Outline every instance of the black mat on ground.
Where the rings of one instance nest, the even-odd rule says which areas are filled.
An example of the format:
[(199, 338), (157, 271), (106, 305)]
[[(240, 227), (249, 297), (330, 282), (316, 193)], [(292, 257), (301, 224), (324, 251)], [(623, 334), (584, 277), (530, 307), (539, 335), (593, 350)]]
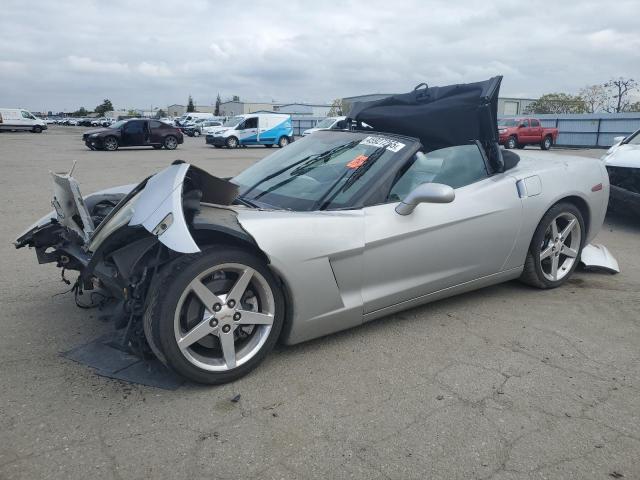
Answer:
[(81, 345), (61, 354), (64, 357), (95, 369), (97, 374), (106, 377), (168, 390), (175, 390), (184, 384), (184, 380), (168, 369), (158, 359), (144, 359), (116, 347), (121, 343), (121, 333), (114, 332), (98, 338), (86, 344)]

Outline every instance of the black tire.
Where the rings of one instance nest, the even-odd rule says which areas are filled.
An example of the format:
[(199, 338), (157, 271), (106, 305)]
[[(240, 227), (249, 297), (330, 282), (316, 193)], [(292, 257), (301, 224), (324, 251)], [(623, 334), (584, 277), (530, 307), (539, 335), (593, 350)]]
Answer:
[(286, 136), (282, 136), (278, 141), (278, 146), (279, 148), (283, 148), (287, 146), (290, 142), (288, 137)]
[[(180, 257), (164, 268), (153, 281), (149, 291), (147, 305), (143, 320), (145, 334), (152, 350), (160, 360), (177, 373), (195, 382), (209, 384), (220, 384), (233, 381), (245, 375), (255, 368), (273, 348), (281, 332), (285, 314), (285, 301), (279, 283), (262, 260), (253, 254), (240, 249), (219, 245), (197, 254)], [(178, 346), (175, 336), (174, 318), (181, 296), (191, 281), (212, 267), (231, 263), (239, 264), (253, 268), (267, 282), (273, 297), (275, 310), (272, 326), (265, 341), (260, 349), (244, 363), (226, 371), (210, 371), (197, 366), (185, 357)]]
[(42, 127), (38, 125), (34, 126), (34, 127), (32, 131), (35, 133), (41, 133), (42, 131)]
[(545, 136), (545, 137), (541, 143), (540, 146), (542, 150), (549, 150), (551, 147), (553, 143), (552, 138), (551, 136)]
[(163, 144), (164, 148), (168, 150), (174, 150), (178, 147), (178, 142), (177, 138), (173, 135), (167, 135), (164, 139)]
[[(583, 216), (580, 211), (573, 203), (565, 202), (560, 202), (550, 208), (544, 215), (535, 231), (528, 251), (520, 281), (536, 288), (547, 289), (559, 287), (569, 279), (575, 270), (579, 262), (586, 234)], [(543, 274), (540, 258), (547, 230), (554, 219), (564, 213), (572, 214), (578, 220), (580, 231), (580, 242), (578, 252), (573, 264), (567, 273), (557, 281), (552, 281)]]
[(512, 149), (516, 148), (518, 144), (517, 139), (515, 136), (510, 136), (505, 143), (505, 145), (504, 145), (506, 149)]
[(239, 142), (237, 138), (233, 136), (231, 136), (226, 139), (225, 143), (228, 149), (229, 148), (236, 148), (239, 146)]
[(110, 151), (114, 151), (118, 149), (118, 142), (116, 137), (112, 136), (108, 136), (103, 139), (103, 146), (104, 150)]
[(153, 145), (152, 147), (157, 150), (161, 149), (162, 147), (162, 145)]

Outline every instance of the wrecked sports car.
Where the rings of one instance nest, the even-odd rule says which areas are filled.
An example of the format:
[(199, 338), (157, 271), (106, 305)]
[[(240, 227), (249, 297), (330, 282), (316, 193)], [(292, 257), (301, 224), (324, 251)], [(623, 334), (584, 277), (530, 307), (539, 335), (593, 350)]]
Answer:
[(640, 129), (626, 137), (615, 137), (616, 142), (606, 153), (603, 157), (610, 179), (611, 186), (610, 201), (610, 209), (627, 212), (640, 216)]
[(131, 349), (149, 350), (175, 371), (195, 381), (215, 384), (235, 380), (256, 367), (279, 339), (289, 345), (353, 327), (400, 310), (478, 288), (517, 278), (537, 288), (554, 288), (565, 283), (576, 267), (583, 249), (599, 232), (607, 207), (609, 181), (602, 161), (524, 151), (519, 155), (501, 150), (497, 145), (496, 108), (501, 76), (484, 82), (433, 88), (422, 86), (412, 92), (354, 106), (349, 116), (355, 125), (368, 124), (376, 130), (318, 131), (267, 157), (230, 180), (217, 178), (194, 166), (179, 161), (139, 183), (82, 197), (77, 183), (68, 174), (54, 174), (54, 211), (23, 233), (16, 241), (16, 247), (33, 247), (40, 263), (54, 262), (63, 269), (80, 272), (74, 287), (77, 301), (98, 300), (110, 313)]

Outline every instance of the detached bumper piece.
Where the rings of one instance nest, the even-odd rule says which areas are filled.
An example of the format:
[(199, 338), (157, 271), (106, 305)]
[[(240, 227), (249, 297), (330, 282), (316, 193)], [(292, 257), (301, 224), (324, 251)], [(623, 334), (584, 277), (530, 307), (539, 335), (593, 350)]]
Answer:
[(614, 274), (620, 272), (619, 265), (616, 259), (604, 245), (598, 244), (588, 244), (583, 249), (581, 255), (581, 262), (586, 269), (605, 271)]

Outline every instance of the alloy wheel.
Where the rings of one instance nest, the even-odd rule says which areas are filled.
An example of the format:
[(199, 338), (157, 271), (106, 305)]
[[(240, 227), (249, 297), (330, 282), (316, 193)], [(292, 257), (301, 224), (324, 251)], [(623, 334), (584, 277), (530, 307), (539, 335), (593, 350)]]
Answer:
[(236, 263), (227, 263), (208, 269), (192, 280), (179, 298), (174, 317), (175, 340), (184, 358), (197, 367), (208, 371), (219, 372), (229, 371), (246, 363), (259, 352), (267, 340), (273, 325), (275, 313), (275, 302), (273, 293), (267, 281), (259, 272), (248, 266)]
[(118, 145), (117, 146), (117, 141), (115, 138), (111, 137), (107, 137), (104, 141), (104, 148), (109, 151), (113, 151), (117, 149)]
[(560, 214), (551, 221), (545, 232), (544, 238), (540, 249), (539, 260), (542, 272), (546, 279), (554, 282), (563, 279), (571, 270), (578, 257), (582, 240), (580, 223), (575, 215), (569, 212), (565, 212)]
[(164, 144), (166, 149), (172, 150), (176, 148), (177, 146), (177, 142), (176, 138), (172, 136), (168, 136), (165, 140)]

